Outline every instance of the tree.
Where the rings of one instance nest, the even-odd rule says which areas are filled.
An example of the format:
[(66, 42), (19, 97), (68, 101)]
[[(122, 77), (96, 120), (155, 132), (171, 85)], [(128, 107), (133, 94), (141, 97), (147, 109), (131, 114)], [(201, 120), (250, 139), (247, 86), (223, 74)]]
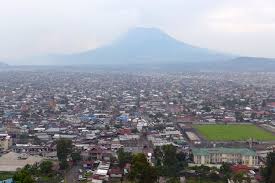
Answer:
[(188, 160), (192, 162), (194, 161), (194, 156), (192, 152), (189, 152), (188, 156)]
[(20, 135), (19, 138), (19, 142), (24, 144), (28, 143), (29, 139), (29, 138), (28, 134), (24, 133)]
[(233, 176), (233, 181), (237, 183), (242, 183), (245, 179), (244, 174), (242, 173), (238, 173)]
[(50, 161), (44, 161), (40, 164), (39, 168), (40, 166), (40, 170), (42, 174), (47, 175), (51, 173), (52, 171), (53, 163)]
[(203, 165), (196, 167), (198, 169), (195, 171), (202, 175), (208, 175), (210, 173), (211, 169), (210, 167)]
[(187, 159), (187, 154), (183, 152), (180, 152), (176, 154), (177, 164), (177, 171), (181, 171), (182, 170), (186, 167), (188, 166)]
[(156, 167), (158, 167), (162, 166), (163, 156), (162, 150), (161, 147), (157, 146), (154, 150), (155, 162)]
[(63, 159), (67, 159), (68, 155), (71, 154), (72, 150), (72, 141), (70, 140), (65, 139), (61, 139), (57, 141), (57, 156), (59, 160)]
[[(215, 181), (219, 180), (220, 178), (219, 174), (216, 172), (212, 170), (208, 175), (208, 178), (209, 176), (210, 180)], [(227, 181), (226, 180), (226, 182), (227, 182)]]
[(231, 178), (232, 174), (232, 172), (230, 164), (228, 163), (223, 162), (220, 168), (220, 173), (223, 175), (224, 179), (228, 180), (229, 179)]
[(67, 161), (68, 160), (63, 159), (61, 161), (60, 159), (59, 165), (61, 170), (65, 170), (69, 165)]
[(133, 158), (131, 166), (131, 170), (129, 175), (129, 179), (132, 181), (139, 183), (152, 183), (156, 182), (157, 178), (157, 173), (156, 169), (149, 164), (145, 155), (140, 153), (133, 156)]
[(137, 128), (135, 128), (130, 131), (135, 134), (139, 132)]
[(108, 130), (106, 131), (110, 130), (110, 126), (109, 125), (105, 125), (105, 130)]
[(71, 159), (72, 157), (73, 162), (76, 162), (81, 160), (81, 156), (80, 152), (76, 151), (77, 152), (73, 152), (71, 155)]
[(180, 171), (184, 169), (187, 165), (186, 157), (187, 157), (185, 153), (182, 152), (178, 153), (177, 153), (176, 149), (177, 148), (172, 145), (163, 145), (165, 146), (155, 148), (154, 150), (155, 162), (156, 167), (158, 171), (158, 174), (163, 176), (170, 177), (178, 177), (180, 173)]
[(257, 115), (254, 111), (251, 115), (251, 118), (254, 119), (258, 116)]
[(163, 161), (164, 172), (163, 172), (165, 176), (172, 177), (177, 176), (177, 169), (176, 148), (172, 145), (166, 145), (164, 146), (163, 147), (163, 152), (164, 156)]
[(23, 182), (21, 183), (35, 183), (35, 182), (31, 176), (32, 175), (27, 175), (23, 180)]
[(240, 111), (236, 111), (235, 113), (235, 117), (237, 122), (242, 122), (243, 120), (243, 115)]
[(16, 183), (35, 183), (35, 182), (31, 175), (33, 174), (30, 172), (31, 168), (30, 165), (26, 165), (24, 168), (18, 171), (14, 174), (13, 178)]
[(200, 109), (206, 112), (211, 112), (211, 108), (209, 106), (205, 106)]
[(263, 168), (262, 173), (263, 178), (264, 176), (265, 183), (275, 183), (275, 152), (274, 152), (267, 154), (266, 162), (266, 166), (267, 167)]
[(163, 173), (163, 153), (161, 147), (157, 146), (154, 150), (154, 152), (155, 162), (154, 162), (156, 169), (158, 175), (162, 175)]
[(72, 150), (72, 142), (71, 140), (63, 139), (59, 139), (57, 142), (57, 156), (60, 163), (60, 168), (62, 169), (66, 169), (68, 165), (67, 160), (68, 156), (71, 154)]
[(119, 164), (119, 165), (122, 169), (124, 167), (126, 163), (131, 163), (132, 159), (132, 154), (130, 152), (126, 152), (122, 149), (124, 148), (120, 148), (117, 152)]

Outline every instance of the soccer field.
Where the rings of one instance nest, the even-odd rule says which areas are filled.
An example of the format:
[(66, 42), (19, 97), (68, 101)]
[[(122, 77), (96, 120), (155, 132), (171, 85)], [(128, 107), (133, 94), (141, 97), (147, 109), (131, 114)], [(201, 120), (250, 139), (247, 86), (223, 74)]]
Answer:
[(203, 136), (208, 140), (211, 141), (236, 141), (247, 140), (251, 138), (262, 141), (268, 141), (275, 140), (275, 135), (274, 135), (270, 132), (268, 132), (254, 125), (246, 124), (229, 124), (225, 125), (221, 124), (210, 124), (208, 125), (194, 125), (194, 128)]

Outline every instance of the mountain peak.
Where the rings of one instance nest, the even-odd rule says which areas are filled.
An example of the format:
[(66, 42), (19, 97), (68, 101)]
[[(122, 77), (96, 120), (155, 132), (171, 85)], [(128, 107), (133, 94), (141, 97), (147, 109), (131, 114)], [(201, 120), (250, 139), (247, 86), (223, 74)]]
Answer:
[(203, 48), (196, 47), (177, 40), (166, 33), (156, 28), (136, 27), (129, 30), (116, 40), (109, 45), (86, 52), (77, 55), (77, 59), (85, 61), (87, 63), (96, 62), (108, 64), (153, 64), (164, 63), (168, 64), (177, 63), (213, 61), (224, 60), (228, 58), (228, 55), (216, 53)]
[(123, 41), (137, 42), (141, 41), (157, 41), (155, 42), (162, 41), (172, 41), (177, 42), (177, 40), (171, 37), (171, 36), (164, 32), (159, 29), (155, 28), (140, 27), (137, 27), (130, 29), (118, 39), (117, 38), (116, 42)]
[(196, 62), (198, 63), (208, 61), (216, 61), (225, 60), (231, 57), (224, 54), (220, 54), (216, 52), (210, 51), (207, 49), (196, 47), (177, 40), (161, 30), (156, 28), (136, 27), (128, 31), (119, 38), (110, 44), (96, 49), (87, 51), (80, 53), (67, 55), (63, 55), (55, 57), (49, 57), (44, 60), (50, 59), (50, 63), (56, 62), (60, 64), (130, 64), (172, 64), (191, 63)]
[(151, 27), (136, 27), (129, 29), (127, 32), (127, 34), (145, 34), (143, 33), (149, 34), (153, 34), (151, 35), (158, 34), (165, 34), (164, 32), (157, 28)]

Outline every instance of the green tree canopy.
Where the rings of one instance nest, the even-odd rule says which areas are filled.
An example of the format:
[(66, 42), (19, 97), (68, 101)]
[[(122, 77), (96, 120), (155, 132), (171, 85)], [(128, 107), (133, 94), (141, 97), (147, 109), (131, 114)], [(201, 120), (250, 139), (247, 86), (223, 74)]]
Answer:
[(51, 173), (52, 171), (53, 164), (52, 161), (44, 161), (40, 164), (39, 168), (40, 166), (40, 170), (42, 174), (47, 175)]
[(176, 152), (176, 148), (172, 145), (165, 145), (167, 146), (163, 146), (163, 152), (164, 156), (163, 160), (164, 174), (165, 175), (171, 177), (177, 176), (177, 163)]
[(81, 160), (81, 156), (80, 152), (76, 151), (74, 152), (72, 152), (71, 157), (74, 162), (80, 161)]
[(264, 177), (265, 181), (265, 183), (275, 183), (275, 152), (274, 152), (267, 154), (266, 162), (266, 166), (262, 171), (262, 176)]
[(120, 148), (117, 152), (119, 164), (119, 165), (122, 169), (124, 167), (126, 163), (131, 163), (133, 157), (131, 153), (130, 152), (126, 152), (122, 149), (124, 148)]
[(158, 147), (154, 150), (155, 162), (155, 164), (159, 174), (160, 175), (168, 177), (178, 177), (180, 173), (180, 171), (184, 169), (187, 165), (186, 157), (187, 159), (187, 157), (185, 153), (181, 152), (177, 153), (176, 149), (177, 148), (172, 145), (164, 145), (166, 146)]
[(129, 175), (129, 179), (138, 183), (153, 183), (157, 181), (157, 173), (156, 169), (149, 164), (145, 155), (140, 153), (133, 156), (133, 158), (131, 166), (131, 170)]
[(57, 156), (60, 163), (60, 168), (63, 169), (67, 168), (68, 165), (67, 160), (68, 156), (72, 153), (72, 141), (67, 139), (59, 139), (57, 142)]
[(226, 179), (226, 180), (230, 178), (231, 178), (232, 174), (231, 165), (228, 163), (223, 162), (220, 168), (219, 172), (223, 175), (224, 179)]
[(26, 165), (24, 168), (18, 171), (14, 174), (13, 178), (16, 183), (35, 183), (35, 182), (31, 175), (32, 175), (31, 170), (30, 172), (31, 168), (30, 165)]

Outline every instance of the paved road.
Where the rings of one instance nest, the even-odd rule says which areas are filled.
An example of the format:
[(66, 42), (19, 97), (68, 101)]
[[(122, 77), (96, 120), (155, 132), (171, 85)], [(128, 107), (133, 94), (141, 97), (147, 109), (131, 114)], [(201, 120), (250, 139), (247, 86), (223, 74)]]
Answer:
[(65, 183), (78, 183), (78, 171), (80, 167), (76, 165), (74, 165), (70, 170), (65, 173)]

